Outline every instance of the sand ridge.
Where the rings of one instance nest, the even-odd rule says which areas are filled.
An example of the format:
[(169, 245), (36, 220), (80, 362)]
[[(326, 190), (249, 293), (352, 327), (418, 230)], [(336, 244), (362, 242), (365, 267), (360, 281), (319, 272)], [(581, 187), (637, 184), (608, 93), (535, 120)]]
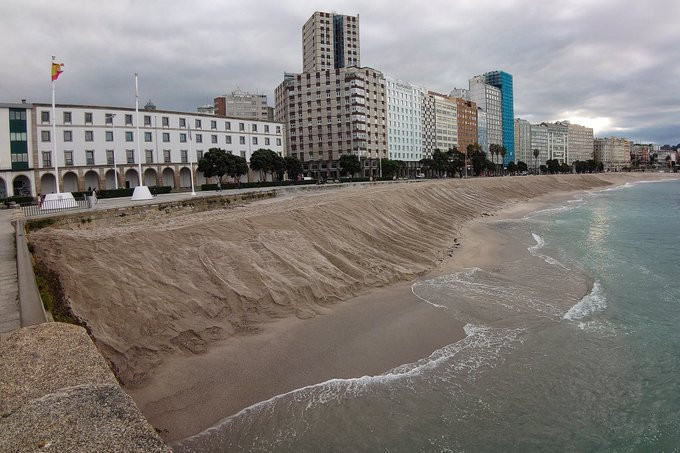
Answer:
[(58, 273), (74, 313), (85, 321), (99, 347), (124, 385), (141, 385), (161, 362), (171, 355), (206, 352), (211, 343), (237, 335), (256, 333), (269, 321), (290, 316), (308, 318), (327, 311), (329, 304), (352, 297), (365, 290), (413, 279), (438, 266), (454, 253), (456, 235), (465, 222), (497, 211), (511, 201), (523, 201), (551, 193), (599, 188), (628, 176), (568, 175), (552, 176), (429, 181), (418, 184), (381, 185), (292, 197), (197, 213), (187, 207), (186, 211), (168, 213), (156, 210), (139, 219), (113, 217), (75, 226), (44, 229), (31, 234), (36, 256)]

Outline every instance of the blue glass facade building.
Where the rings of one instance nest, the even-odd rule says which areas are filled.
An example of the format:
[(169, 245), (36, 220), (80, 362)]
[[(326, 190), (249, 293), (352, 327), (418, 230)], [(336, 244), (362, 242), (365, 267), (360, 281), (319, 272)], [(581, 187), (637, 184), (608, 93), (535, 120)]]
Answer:
[(500, 89), (501, 93), (502, 141), (507, 152), (503, 162), (506, 167), (510, 161), (515, 161), (514, 126), (514, 108), (513, 85), (513, 79), (512, 75), (502, 71), (493, 71), (484, 74), (486, 83)]

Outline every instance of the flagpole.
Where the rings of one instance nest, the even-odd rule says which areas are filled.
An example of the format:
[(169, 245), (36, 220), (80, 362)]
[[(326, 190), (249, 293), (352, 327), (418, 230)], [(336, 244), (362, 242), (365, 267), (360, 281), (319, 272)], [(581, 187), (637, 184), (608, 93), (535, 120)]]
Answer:
[[(54, 160), (55, 175), (56, 185), (56, 193), (60, 194), (59, 183), (58, 162), (58, 158), (56, 150), (56, 119), (55, 96), (55, 81), (52, 75), (52, 66), (51, 64), (50, 69), (52, 89), (52, 152)], [(55, 64), (55, 56), (52, 56), (52, 64)]]
[(187, 128), (189, 139), (189, 158), (188, 158), (190, 165), (190, 169), (191, 187), (192, 191), (191, 194), (192, 196), (196, 196), (195, 188), (194, 183), (193, 160), (191, 156), (193, 152), (192, 147), (192, 136), (191, 134), (190, 123)]
[(138, 162), (139, 186), (143, 186), (143, 179), (141, 162), (140, 139), (139, 119), (139, 115), (138, 88), (138, 75), (139, 74), (135, 73), (135, 94), (136, 122), (136, 134), (137, 150)]

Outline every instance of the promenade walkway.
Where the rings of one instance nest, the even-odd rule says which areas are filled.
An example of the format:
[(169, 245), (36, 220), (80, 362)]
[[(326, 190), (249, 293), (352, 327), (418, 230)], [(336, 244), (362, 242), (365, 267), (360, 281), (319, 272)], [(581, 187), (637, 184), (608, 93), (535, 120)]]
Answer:
[(14, 227), (11, 225), (12, 209), (4, 209), (0, 211), (0, 337), (4, 338), (6, 334), (20, 328), (20, 312), (18, 296), (17, 267), (16, 262), (15, 232)]

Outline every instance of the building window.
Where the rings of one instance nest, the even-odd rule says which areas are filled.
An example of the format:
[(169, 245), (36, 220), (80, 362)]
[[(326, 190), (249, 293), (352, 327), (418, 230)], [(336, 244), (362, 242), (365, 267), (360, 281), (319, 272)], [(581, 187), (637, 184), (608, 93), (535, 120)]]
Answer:
[(196, 129), (200, 129), (202, 128), (201, 121), (200, 119), (195, 119), (195, 127)]
[(50, 112), (48, 111), (41, 111), (41, 122), (44, 123), (49, 123), (50, 121)]
[(113, 165), (114, 163), (114, 150), (106, 150), (106, 153), (107, 165)]
[(196, 134), (196, 143), (202, 143), (202, 134)]
[(186, 143), (187, 139), (186, 133), (180, 133), (180, 143)]
[(93, 140), (93, 131), (85, 131), (85, 141), (88, 142), (92, 142)]
[[(245, 123), (239, 123), (239, 131), (245, 131)], [(49, 119), (48, 120), (49, 122)]]
[(203, 157), (203, 151), (201, 150), (197, 150), (196, 153), (197, 162), (199, 162)]
[(265, 146), (269, 146), (270, 144), (270, 140), (269, 138), (265, 138)]
[(256, 137), (252, 137), (252, 143), (253, 145), (257, 145), (258, 143), (258, 138)]
[(125, 125), (133, 125), (133, 115), (131, 114), (125, 114)]
[(150, 132), (145, 132), (144, 134), (144, 138), (145, 142), (152, 142), (152, 133)]
[(164, 163), (170, 163), (171, 161), (171, 151), (169, 150), (163, 150), (164, 156)]
[(50, 167), (52, 166), (51, 157), (51, 152), (49, 151), (43, 151), (42, 154), (43, 167)]
[(105, 116), (105, 124), (109, 125), (113, 125), (113, 119), (115, 115), (116, 114), (110, 113), (106, 113)]
[(182, 150), (180, 151), (181, 157), (181, 162), (184, 163), (188, 163), (188, 154), (187, 150)]
[(246, 137), (244, 136), (240, 136), (239, 139), (239, 143), (243, 145), (247, 144), (246, 143)]
[(10, 109), (9, 114), (9, 119), (12, 120), (20, 120), (25, 121), (26, 119), (26, 114), (25, 110), (15, 109)]
[(241, 157), (244, 159), (246, 159), (246, 151), (242, 150), (240, 152)]
[(125, 134), (125, 138), (126, 142), (133, 142), (134, 140), (134, 136), (132, 131), (126, 131)]
[(257, 132), (257, 124), (252, 124), (252, 132)]
[(134, 154), (134, 150), (128, 150), (130, 149), (126, 150), (126, 160), (128, 164), (134, 164), (135, 162)]
[(269, 133), (269, 125), (264, 125), (264, 131), (265, 133)]
[(72, 131), (68, 130), (64, 130), (66, 131), (63, 131), (64, 138), (64, 142), (71, 142), (72, 140)]
[(228, 135), (225, 137), (226, 143), (227, 144), (231, 144), (232, 142), (232, 137)]
[(186, 119), (184, 118), (179, 118), (179, 127), (182, 128), (186, 128)]
[(50, 142), (50, 131), (48, 130), (44, 130), (42, 131), (41, 132), (41, 141), (44, 142)]
[(93, 120), (92, 113), (90, 112), (85, 112), (84, 115), (84, 120), (85, 124), (92, 124)]
[(145, 115), (144, 118), (144, 126), (151, 126), (151, 117), (149, 115)]
[(112, 142), (113, 140), (113, 131), (105, 131), (105, 140), (108, 142)]
[(217, 121), (213, 120), (211, 122), (211, 128), (212, 130), (216, 130), (217, 128)]
[(86, 165), (93, 165), (95, 164), (94, 157), (94, 150), (87, 150), (85, 151), (86, 157)]
[(162, 134), (162, 138), (163, 142), (170, 142), (170, 133), (165, 132), (165, 133)]
[(211, 141), (213, 144), (217, 144), (218, 142), (218, 136), (213, 134), (212, 136), (211, 134)]
[(280, 134), (281, 132), (281, 126), (276, 126), (276, 134)]
[(64, 151), (64, 158), (65, 166), (73, 166), (73, 152), (71, 151)]
[(162, 127), (169, 127), (169, 117), (162, 117)]
[(145, 162), (148, 164), (152, 164), (153, 162), (153, 150), (145, 150)]
[(231, 130), (231, 123), (227, 121), (225, 123), (225, 130)]
[(276, 144), (277, 146), (281, 146), (281, 139), (279, 138), (276, 139)]
[(70, 112), (63, 112), (63, 120), (64, 124), (71, 124), (72, 120), (72, 113)]

